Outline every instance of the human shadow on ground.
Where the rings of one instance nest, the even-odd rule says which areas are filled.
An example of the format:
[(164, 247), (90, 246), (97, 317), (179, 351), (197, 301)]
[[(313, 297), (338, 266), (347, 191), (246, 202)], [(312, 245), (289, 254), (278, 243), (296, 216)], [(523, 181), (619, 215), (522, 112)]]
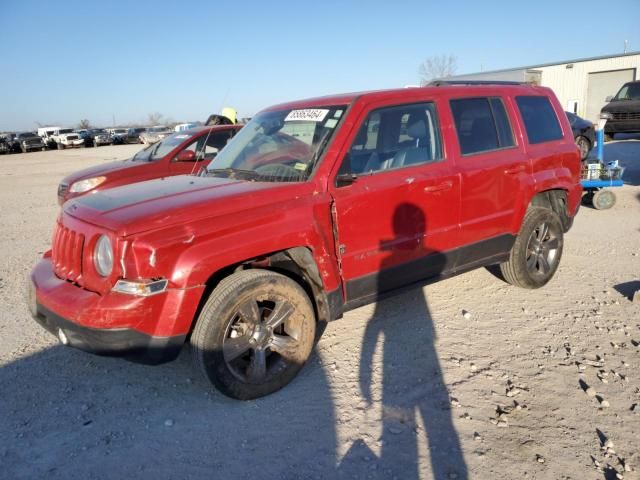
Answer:
[[(342, 461), (341, 468), (347, 471), (350, 463), (359, 457), (374, 457), (377, 467), (385, 474), (378, 478), (398, 477), (404, 479), (432, 478), (439, 479), (451, 478), (468, 479), (467, 468), (458, 436), (452, 420), (449, 394), (443, 376), (435, 346), (436, 336), (432, 318), (422, 289), (414, 288), (406, 293), (377, 303), (374, 314), (367, 324), (361, 352), (359, 381), (362, 395), (370, 404), (374, 401), (372, 389), (374, 372), (377, 368), (374, 354), (380, 343), (383, 352), (381, 361), (382, 375), (381, 399), (382, 409), (380, 447), (380, 457), (373, 454), (363, 440), (356, 441)], [(380, 250), (389, 252), (381, 263), (377, 282), (379, 294), (385, 291), (394, 280), (389, 278), (399, 273), (398, 265), (406, 262), (407, 254), (416, 249), (425, 251), (425, 236), (428, 232), (424, 213), (418, 206), (406, 203), (398, 206), (392, 219), (395, 238), (381, 241)], [(445, 268), (445, 257), (437, 252), (431, 252), (428, 270), (435, 276)], [(420, 455), (427, 450), (431, 468), (420, 462)], [(405, 274), (419, 278), (420, 273), (413, 271)], [(399, 240), (413, 237), (413, 243)], [(419, 271), (423, 265), (416, 265)], [(420, 452), (420, 445), (426, 446)]]

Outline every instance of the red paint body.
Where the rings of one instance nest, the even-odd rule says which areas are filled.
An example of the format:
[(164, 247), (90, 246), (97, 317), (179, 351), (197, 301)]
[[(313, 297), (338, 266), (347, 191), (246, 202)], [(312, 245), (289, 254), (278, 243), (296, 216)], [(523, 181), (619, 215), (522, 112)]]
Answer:
[[(230, 126), (201, 127), (179, 133), (193, 135), (178, 145), (163, 157), (149, 161), (138, 161), (131, 159), (90, 167), (73, 173), (64, 178), (58, 191), (58, 202), (61, 206), (67, 200), (87, 194), (95, 193), (109, 188), (159, 178), (192, 173), (206, 166), (210, 160), (194, 161), (177, 161), (177, 155), (195, 140), (210, 133), (225, 131), (238, 131), (243, 125), (228, 125)], [(103, 176), (107, 179), (98, 186), (88, 191), (79, 193), (73, 193), (68, 190), (77, 181)]]
[[(103, 329), (129, 328), (148, 335), (167, 336), (186, 335), (191, 329), (207, 282), (216, 275), (245, 262), (298, 246), (310, 249), (325, 292), (340, 292), (345, 303), (346, 282), (377, 273), (391, 253), (395, 262), (402, 263), (420, 259), (433, 252), (445, 252), (505, 234), (517, 234), (528, 205), (536, 194), (553, 188), (566, 191), (568, 217), (576, 215), (581, 195), (579, 180), (580, 158), (566, 117), (553, 93), (547, 88), (524, 86), (447, 86), (386, 91), (328, 97), (277, 106), (269, 110), (350, 105), (316, 170), (308, 181), (299, 183), (254, 182), (212, 177), (179, 176), (111, 189), (95, 195), (102, 207), (97, 208), (90, 197), (66, 203), (56, 225), (82, 235), (82, 253), (56, 252), (59, 241), (53, 247), (53, 259), (49, 251), (31, 273), (38, 302), (68, 320), (86, 326)], [(363, 120), (371, 110), (385, 106), (434, 101), (439, 116), (444, 160), (360, 177), (350, 186), (336, 187), (337, 172)], [(461, 156), (449, 103), (450, 98), (501, 96), (513, 128), (516, 147), (465, 157)], [(517, 94), (549, 96), (565, 136), (559, 141), (529, 146), (514, 98)], [(153, 297), (139, 298), (110, 291), (118, 278), (139, 279), (168, 278), (169, 291)], [(101, 278), (94, 270), (92, 253), (99, 234), (109, 234), (114, 246), (115, 266), (109, 278)], [(412, 219), (407, 218), (400, 236), (390, 220), (397, 206), (408, 203), (420, 206), (427, 220), (426, 231), (411, 228)], [(64, 254), (76, 258), (78, 273), (70, 280), (65, 265)]]

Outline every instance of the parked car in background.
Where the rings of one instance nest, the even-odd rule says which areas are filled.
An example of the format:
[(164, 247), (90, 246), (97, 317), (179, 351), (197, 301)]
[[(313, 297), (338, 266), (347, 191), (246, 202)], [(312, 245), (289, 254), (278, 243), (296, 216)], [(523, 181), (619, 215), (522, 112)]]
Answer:
[(592, 123), (571, 112), (565, 112), (567, 116), (572, 129), (574, 140), (580, 151), (581, 157), (582, 160), (586, 159), (588, 155), (595, 143), (595, 128)]
[(16, 138), (17, 134), (12, 132), (8, 132), (4, 134), (5, 141), (8, 149), (8, 153), (17, 153), (21, 152), (20, 145)]
[(85, 142), (83, 138), (71, 128), (63, 128), (55, 126), (56, 127), (42, 127), (38, 129), (38, 134), (44, 141), (47, 147), (61, 149), (70, 148), (83, 147)]
[(97, 147), (105, 145), (109, 145), (113, 142), (110, 133), (105, 129), (93, 129), (90, 131), (92, 138), (92, 143), (94, 147)]
[(640, 80), (636, 81), (625, 83), (619, 91), (614, 97), (607, 97), (608, 104), (601, 109), (601, 118), (606, 118), (605, 131), (605, 141), (613, 140), (616, 133), (640, 133)]
[(143, 144), (152, 144), (172, 134), (174, 132), (166, 126), (159, 125), (153, 127), (147, 128), (145, 132), (141, 133), (139, 138)]
[[(565, 113), (551, 89), (527, 85), (472, 85), (401, 89), (329, 96), (277, 105), (258, 113), (199, 176), (178, 176), (118, 187), (68, 201), (57, 218), (51, 246), (31, 272), (28, 297), (32, 317), (65, 345), (104, 355), (118, 355), (152, 364), (175, 359), (187, 341), (202, 375), (229, 397), (247, 400), (273, 393), (293, 380), (307, 361), (326, 322), (342, 317), (345, 312), (407, 288), (419, 286), (484, 266), (495, 266), (508, 283), (527, 289), (541, 288), (552, 280), (561, 263), (564, 234), (570, 229), (581, 201), (580, 160)], [(399, 322), (391, 326), (411, 335), (411, 328)], [(543, 294), (530, 295), (531, 302), (545, 302)]]
[(42, 138), (33, 132), (22, 132), (17, 134), (14, 141), (17, 142), (19, 148), (21, 152), (26, 153), (30, 151), (42, 150), (42, 151), (46, 150), (46, 146)]
[(140, 139), (140, 135), (146, 131), (148, 129), (145, 127), (133, 127), (128, 129), (127, 137), (126, 141), (128, 142), (126, 143), (143, 143)]
[(11, 153), (11, 149), (8, 143), (6, 138), (4, 136), (0, 136), (0, 154), (4, 154)]
[(174, 126), (174, 131), (177, 132), (183, 131), (198, 127), (199, 125), (195, 123), (183, 123)]
[(201, 127), (183, 132), (175, 133), (156, 143), (148, 146), (137, 153), (131, 159), (99, 165), (78, 171), (64, 178), (60, 183), (58, 189), (58, 203), (62, 204), (72, 198), (121, 185), (152, 179), (197, 172), (208, 164), (235, 134), (242, 126), (226, 126), (222, 127)]
[(110, 128), (106, 130), (111, 134), (112, 143), (115, 145), (118, 145), (127, 143), (128, 128)]

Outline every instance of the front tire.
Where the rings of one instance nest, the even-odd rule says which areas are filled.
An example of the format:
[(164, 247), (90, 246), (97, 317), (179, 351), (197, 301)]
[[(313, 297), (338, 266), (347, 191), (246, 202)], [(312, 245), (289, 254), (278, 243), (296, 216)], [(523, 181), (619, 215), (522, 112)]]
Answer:
[(310, 356), (314, 343), (316, 324), (314, 312), (310, 299), (302, 287), (288, 277), (268, 270), (255, 269), (237, 272), (224, 279), (212, 292), (199, 317), (191, 338), (194, 361), (205, 376), (219, 391), (230, 397), (243, 400), (255, 399), (272, 393), (282, 388), (293, 380)]
[(505, 280), (510, 284), (524, 288), (533, 289), (540, 288), (550, 281), (559, 266), (563, 248), (563, 230), (561, 222), (557, 214), (548, 208), (538, 207), (530, 207), (524, 217), (520, 231), (511, 250), (509, 260), (500, 265), (500, 270)]

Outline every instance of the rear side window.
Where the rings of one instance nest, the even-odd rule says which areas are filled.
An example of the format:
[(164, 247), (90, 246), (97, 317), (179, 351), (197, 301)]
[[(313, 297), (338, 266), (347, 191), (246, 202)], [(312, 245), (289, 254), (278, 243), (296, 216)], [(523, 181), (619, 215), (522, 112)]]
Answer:
[(466, 155), (515, 146), (511, 127), (502, 100), (496, 97), (484, 98), (451, 99), (450, 103), (462, 154)]
[(523, 119), (529, 143), (536, 144), (562, 139), (563, 135), (558, 119), (548, 98), (544, 96), (516, 96), (516, 103)]

